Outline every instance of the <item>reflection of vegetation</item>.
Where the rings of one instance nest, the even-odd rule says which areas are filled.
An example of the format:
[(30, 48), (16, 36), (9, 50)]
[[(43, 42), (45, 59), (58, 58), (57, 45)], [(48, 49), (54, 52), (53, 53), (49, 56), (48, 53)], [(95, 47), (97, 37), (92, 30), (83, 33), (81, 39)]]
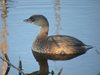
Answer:
[(100, 75), (100, 73), (97, 74)]
[(100, 51), (99, 50), (95, 50), (97, 53), (98, 54), (100, 55)]
[[(4, 59), (7, 60), (6, 56), (4, 55), (7, 54), (7, 50), (6, 37), (5, 33), (7, 33), (6, 25), (6, 21), (7, 11), (6, 4), (6, 0), (2, 0), (2, 16), (3, 24), (3, 28), (1, 33), (2, 39), (1, 47), (2, 53)], [(2, 67), (2, 75), (5, 75), (6, 72), (7, 74), (6, 69), (7, 65), (6, 62), (3, 62)], [(7, 69), (8, 71), (10, 70), (8, 69)]]
[(57, 28), (56, 33), (59, 34), (61, 21), (60, 8), (61, 10), (60, 1), (61, 0), (54, 0), (54, 6), (55, 16), (56, 24)]
[[(19, 62), (19, 68), (18, 68), (11, 63), (10, 62), (10, 61), (7, 55), (5, 55), (6, 60), (0, 56), (0, 60), (1, 59), (7, 63), (7, 67), (6, 71), (4, 75), (8, 75), (9, 72), (11, 67), (15, 68), (19, 73), (19, 75), (48, 75), (46, 74), (40, 74), (39, 71), (37, 71), (30, 73), (24, 73), (22, 69), (22, 63), (20, 59)], [(61, 68), (58, 73), (57, 75), (61, 75), (63, 68)], [(53, 70), (50, 72), (49, 73), (49, 74), (54, 75), (55, 74)]]
[[(100, 51), (96, 49), (97, 50), (95, 50), (98, 55), (100, 55)], [(96, 74), (99, 75), (100, 75), (100, 73)]]
[(62, 75), (61, 74), (63, 70), (63, 69), (62, 67), (58, 73), (58, 75)]
[(2, 0), (2, 17), (5, 18), (6, 18), (7, 14), (6, 2), (6, 0)]
[(8, 59), (5, 59), (1, 57), (0, 58), (1, 59), (7, 63), (8, 64), (7, 69), (4, 75), (7, 75), (11, 67), (15, 68), (19, 73), (21, 75), (21, 74), (26, 75), (21, 69), (21, 61), (19, 61), (19, 68), (18, 68), (11, 63), (10, 63), (9, 59), (7, 55), (4, 56)]
[[(5, 75), (9, 75), (8, 74), (10, 70), (10, 66), (11, 67), (9, 63), (8, 62), (7, 68)], [(10, 62), (10, 61), (7, 54), (5, 54), (5, 57), (7, 61)]]
[[(22, 62), (23, 61), (19, 60), (19, 68), (22, 72)], [(21, 72), (19, 70), (19, 75), (21, 75)]]
[(52, 69), (51, 74), (52, 75), (54, 75), (54, 71)]

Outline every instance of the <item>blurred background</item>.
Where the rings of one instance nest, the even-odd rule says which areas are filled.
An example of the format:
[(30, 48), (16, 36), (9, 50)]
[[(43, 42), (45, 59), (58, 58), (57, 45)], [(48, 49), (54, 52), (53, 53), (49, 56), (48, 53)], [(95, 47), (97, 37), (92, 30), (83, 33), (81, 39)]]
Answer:
[[(100, 75), (100, 0), (0, 0), (0, 56), (3, 57), (5, 56), (3, 54), (7, 53), (9, 57), (11, 63), (18, 67), (19, 62), (19, 58), (22, 61), (23, 65), (23, 71), (26, 73), (28, 73), (39, 70), (39, 66), (36, 61), (31, 52), (31, 48), (32, 44), (36, 37), (39, 31), (39, 28), (28, 23), (25, 23), (23, 20), (35, 14), (40, 14), (46, 16), (49, 22), (50, 27), (49, 28), (49, 35), (59, 34), (68, 35), (75, 37), (79, 39), (85, 43), (89, 45), (92, 45), (94, 48), (90, 50), (85, 54), (71, 60), (65, 61), (49, 61), (49, 65), (50, 71), (53, 70), (55, 71), (55, 75), (56, 75), (61, 68), (63, 68), (62, 74), (60, 75)], [(3, 64), (5, 64), (0, 58), (0, 75), (2, 75), (2, 73), (4, 70), (2, 71), (6, 65)], [(11, 69), (8, 75), (18, 75), (18, 71), (16, 69), (12, 68)]]

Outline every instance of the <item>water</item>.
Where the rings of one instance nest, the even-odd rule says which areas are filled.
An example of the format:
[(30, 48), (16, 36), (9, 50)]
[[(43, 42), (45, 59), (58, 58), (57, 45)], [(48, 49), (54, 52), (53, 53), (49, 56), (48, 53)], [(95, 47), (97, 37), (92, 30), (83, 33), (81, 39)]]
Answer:
[[(60, 34), (63, 34), (73, 36), (79, 39), (85, 43), (90, 45), (94, 46), (94, 48), (90, 50), (85, 54), (81, 56), (71, 60), (67, 61), (59, 61), (55, 62), (53, 61), (49, 61), (50, 72), (52, 70), (53, 70), (58, 73), (59, 69), (63, 68), (63, 70), (62, 75), (98, 75), (99, 72), (100, 74), (100, 54), (97, 54), (96, 50), (100, 51), (100, 20), (100, 1), (98, 0), (61, 0), (61, 27)], [(21, 59), (23, 64), (23, 68), (25, 73), (29, 73), (35, 71), (39, 69), (38, 67), (39, 67), (31, 52), (31, 48), (33, 40), (34, 40), (36, 35), (38, 34), (39, 28), (30, 24), (26, 23), (23, 22), (23, 20), (34, 14), (40, 14), (45, 15), (48, 19), (50, 24), (49, 35), (52, 35), (56, 33), (56, 26), (54, 10), (54, 4), (53, 0), (27, 0), (8, 0), (6, 4), (7, 6), (7, 13), (6, 22), (8, 35), (7, 36), (7, 50), (9, 58), (11, 63), (18, 67), (18, 63), (19, 59)], [(18, 71), (12, 68), (11, 67), (11, 72), (10, 70), (9, 75), (18, 75)], [(0, 32), (2, 31), (2, 27), (3, 21), (1, 17), (0, 18)], [(2, 61), (0, 58), (0, 71), (1, 69)], [(0, 6), (0, 16), (2, 12), (2, 10), (1, 5)], [(1, 34), (0, 36), (0, 44), (1, 42)], [(1, 0), (0, 0), (0, 5), (1, 3)], [(1, 57), (1, 53), (0, 51), (0, 55)]]

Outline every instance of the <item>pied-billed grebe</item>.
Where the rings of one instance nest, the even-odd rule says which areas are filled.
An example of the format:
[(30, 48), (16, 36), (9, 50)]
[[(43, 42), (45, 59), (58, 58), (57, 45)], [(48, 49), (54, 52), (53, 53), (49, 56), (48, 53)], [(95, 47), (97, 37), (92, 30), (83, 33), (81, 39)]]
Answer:
[(29, 18), (24, 20), (25, 22), (34, 23), (36, 25), (41, 27), (41, 30), (32, 46), (32, 51), (35, 58), (38, 62), (40, 67), (40, 69), (37, 75), (48, 75), (49, 71), (49, 68), (47, 60), (49, 59), (52, 60), (66, 60), (71, 59), (78, 56), (83, 54), (87, 52), (87, 50), (92, 48), (92, 46), (87, 45), (82, 42), (79, 40), (73, 37), (64, 35), (56, 35), (48, 36), (49, 24), (47, 18), (42, 15), (34, 15)]
[[(92, 46), (84, 44), (84, 43), (77, 39), (73, 37), (64, 35), (58, 35), (48, 36), (49, 25), (48, 21), (45, 16), (41, 15), (34, 15), (32, 16), (27, 19), (25, 19), (25, 22), (34, 23), (36, 25), (41, 27), (41, 30), (36, 39), (34, 43), (33, 44), (32, 48), (33, 52), (39, 53), (46, 57), (42, 57), (45, 58), (46, 59), (57, 60), (67, 60), (73, 58), (82, 54), (86, 53), (87, 50), (92, 48)], [(41, 57), (37, 57), (40, 58), (41, 58)]]

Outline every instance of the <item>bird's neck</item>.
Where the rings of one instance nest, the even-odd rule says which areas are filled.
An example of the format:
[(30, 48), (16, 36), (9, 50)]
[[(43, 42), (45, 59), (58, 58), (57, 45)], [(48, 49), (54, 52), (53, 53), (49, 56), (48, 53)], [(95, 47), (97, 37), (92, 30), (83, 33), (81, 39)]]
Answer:
[(39, 34), (38, 33), (37, 39), (42, 39), (40, 40), (45, 39), (48, 37), (48, 33), (49, 27), (47, 26), (43, 27), (42, 26)]

